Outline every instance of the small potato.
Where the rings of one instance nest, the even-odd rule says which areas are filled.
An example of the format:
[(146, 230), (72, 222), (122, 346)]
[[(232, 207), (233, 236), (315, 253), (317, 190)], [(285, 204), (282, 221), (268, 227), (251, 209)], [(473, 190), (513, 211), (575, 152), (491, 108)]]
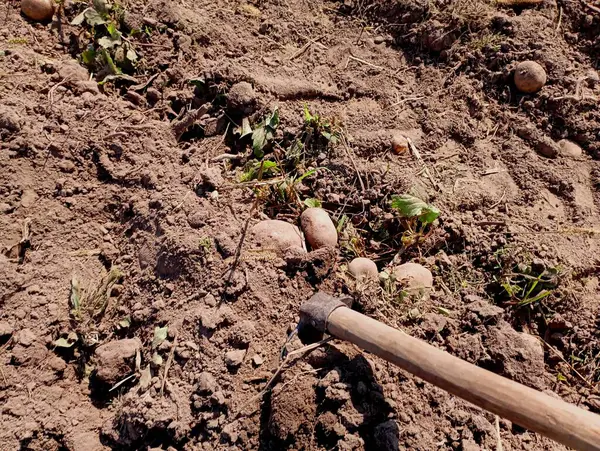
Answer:
[(349, 273), (358, 281), (363, 280), (373, 280), (377, 281), (379, 276), (378, 273), (378, 269), (376, 265), (370, 258), (357, 257), (349, 264), (348, 269)]
[(51, 20), (53, 16), (55, 11), (55, 3), (51, 0), (22, 0), (21, 5), (21, 9), (23, 14), (30, 19), (37, 21), (46, 21)]
[(409, 146), (408, 141), (406, 137), (400, 134), (395, 134), (392, 138), (391, 145), (392, 143), (392, 149), (395, 154), (402, 154), (408, 151), (409, 150)]
[(580, 146), (573, 142), (565, 139), (564, 139), (560, 141), (559, 140), (558, 144), (560, 148), (559, 154), (562, 156), (576, 159), (581, 157), (584, 154)]
[(516, 86), (518, 90), (524, 93), (534, 93), (540, 90), (545, 84), (547, 80), (547, 75), (545, 69), (539, 64), (533, 61), (525, 61), (518, 64), (515, 69), (514, 80)]
[(295, 225), (279, 220), (266, 220), (260, 222), (253, 227), (252, 232), (252, 240), (254, 244), (261, 248), (274, 251), (282, 255), (288, 249), (292, 247), (301, 249), (305, 249), (304, 239), (301, 231)]
[(410, 294), (416, 293), (422, 295), (428, 295), (433, 286), (433, 277), (430, 271), (423, 266), (418, 264), (409, 262), (401, 265), (394, 269), (394, 273), (397, 282), (401, 284), (403, 289)]
[(301, 216), (301, 225), (307, 241), (313, 250), (325, 247), (335, 247), (337, 244), (338, 237), (336, 228), (327, 212), (321, 208), (312, 207), (305, 210)]

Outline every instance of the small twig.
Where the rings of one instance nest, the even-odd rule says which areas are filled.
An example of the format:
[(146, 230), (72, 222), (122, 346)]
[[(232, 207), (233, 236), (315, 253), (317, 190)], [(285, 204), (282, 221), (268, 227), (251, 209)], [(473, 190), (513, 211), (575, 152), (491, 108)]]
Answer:
[(423, 170), (435, 188), (439, 191), (441, 191), (437, 183), (434, 179), (425, 163), (420, 154), (418, 150), (409, 137), (406, 137), (410, 149), (413, 155), (417, 160), (422, 167)]
[(176, 332), (175, 335), (174, 339), (173, 344), (166, 362), (164, 371), (161, 383), (160, 393), (163, 397), (165, 383), (166, 383), (168, 372), (172, 363), (174, 355), (175, 349), (177, 347), (178, 341), (178, 332)]
[(351, 153), (351, 151), (348, 145), (347, 140), (344, 134), (341, 135), (341, 136), (344, 147), (345, 150), (354, 168), (362, 190), (364, 193), (365, 189), (365, 186), (359, 171), (356, 163)]
[(122, 380), (116, 383), (109, 391), (110, 392), (114, 390), (122, 385), (129, 380), (135, 377), (137, 373), (133, 373)]
[(560, 31), (559, 30), (561, 26), (563, 10), (562, 7), (559, 7), (559, 9), (558, 20), (557, 25), (555, 29), (556, 31)]
[(549, 349), (561, 360), (586, 384), (592, 391), (597, 392), (597, 388), (593, 385), (576, 370), (561, 354), (561, 353), (543, 339), (540, 337), (536, 337)]
[(497, 439), (496, 451), (503, 451), (503, 448), (500, 433), (499, 417), (497, 414), (495, 417), (495, 427)]
[(501, 204), (504, 199), (506, 195), (506, 189), (504, 189), (503, 193), (498, 201), (496, 202), (488, 208), (490, 210)]
[(600, 8), (597, 7), (587, 3), (586, 2), (582, 0), (582, 4), (587, 7), (591, 10), (600, 14)]
[(235, 420), (242, 415), (244, 409), (255, 401), (262, 398), (270, 389), (273, 383), (281, 373), (292, 356), (305, 353), (313, 350), (334, 339), (335, 337), (331, 336), (317, 342), (298, 349), (287, 354), (284, 360), (282, 361), (273, 375), (265, 385), (265, 387), (256, 395), (242, 405), (234, 417)]
[(377, 69), (384, 70), (385, 68), (381, 66), (379, 66), (369, 62), (353, 56), (352, 55), (348, 55), (348, 60), (346, 64), (346, 68), (348, 66), (348, 62), (350, 59), (369, 66)]
[(210, 159), (210, 162), (218, 162), (228, 160), (239, 160), (244, 158), (244, 154), (235, 154), (223, 153)]

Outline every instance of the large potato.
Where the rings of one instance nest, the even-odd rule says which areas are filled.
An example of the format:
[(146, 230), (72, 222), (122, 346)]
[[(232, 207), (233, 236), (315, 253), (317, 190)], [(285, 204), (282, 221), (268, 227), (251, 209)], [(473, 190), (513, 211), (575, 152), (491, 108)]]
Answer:
[(394, 269), (394, 274), (397, 282), (401, 285), (402, 289), (410, 294), (424, 295), (428, 295), (433, 286), (433, 277), (431, 272), (423, 266), (415, 263), (406, 263), (399, 266)]
[(539, 64), (533, 61), (525, 61), (518, 64), (515, 69), (514, 80), (516, 86), (518, 90), (524, 93), (534, 93), (540, 90), (545, 84), (547, 80), (546, 70)]
[(301, 226), (308, 242), (313, 250), (325, 247), (335, 247), (337, 244), (338, 237), (336, 228), (327, 212), (321, 208), (312, 207), (305, 210), (301, 216)]
[(21, 5), (21, 9), (23, 14), (30, 19), (37, 21), (46, 21), (51, 20), (53, 16), (55, 11), (55, 3), (51, 0), (22, 0)]
[(370, 258), (357, 257), (349, 264), (348, 269), (349, 272), (357, 281), (362, 280), (373, 280), (377, 281), (379, 276), (378, 273), (378, 269), (376, 265)]
[(304, 240), (301, 231), (295, 226), (289, 223), (279, 220), (264, 220), (255, 225), (252, 230), (252, 240), (255, 245), (261, 248), (271, 250), (281, 254), (291, 247), (303, 249), (305, 248)]

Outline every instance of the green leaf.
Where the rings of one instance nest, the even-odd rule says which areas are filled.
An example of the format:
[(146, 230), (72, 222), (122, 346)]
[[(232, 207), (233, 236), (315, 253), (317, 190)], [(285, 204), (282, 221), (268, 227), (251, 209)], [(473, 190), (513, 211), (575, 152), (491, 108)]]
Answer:
[(166, 340), (168, 332), (168, 326), (164, 326), (166, 327), (155, 327), (154, 331), (154, 335), (152, 343), (152, 348), (154, 349), (158, 347), (164, 340)]
[(300, 176), (296, 179), (295, 179), (294, 183), (298, 183), (305, 179), (306, 178), (315, 174), (316, 174), (317, 170), (318, 169), (311, 169)]
[(78, 314), (81, 308), (81, 302), (82, 290), (79, 281), (74, 275), (71, 280), (71, 286), (70, 301), (73, 311), (76, 312), (76, 316)]
[(417, 217), (423, 224), (429, 224), (436, 220), (440, 216), (440, 211), (435, 207), (426, 203), (423, 201), (413, 196), (407, 194), (392, 196), (391, 207), (399, 212), (402, 217), (411, 218)]
[(264, 148), (267, 143), (267, 132), (264, 127), (259, 127), (252, 132), (253, 147), (253, 151), (254, 155), (258, 158), (263, 158), (264, 154)]
[(108, 24), (107, 23), (106, 27), (109, 34), (111, 38), (115, 39), (121, 39), (121, 34), (114, 22), (112, 22)]
[(324, 138), (328, 140), (331, 144), (337, 144), (338, 142), (338, 138), (335, 134), (323, 131), (322, 130), (321, 134)]
[(105, 24), (106, 22), (105, 18), (96, 10), (92, 8), (88, 8), (84, 13), (85, 21), (92, 27)]
[(560, 373), (558, 373), (557, 376), (557, 380), (560, 382), (566, 382), (568, 381), (566, 377)]
[(519, 302), (517, 306), (523, 306), (532, 304), (550, 295), (552, 293), (551, 292), (547, 290), (543, 290), (535, 296), (531, 298), (526, 298)]
[(268, 126), (274, 132), (275, 130), (278, 126), (280, 122), (279, 111), (277, 107), (276, 107), (273, 112), (271, 116), (267, 119), (266, 126)]
[(89, 47), (89, 48), (82, 52), (81, 54), (82, 62), (87, 65), (92, 65), (95, 63), (97, 54), (93, 47)]
[[(121, 70), (116, 66), (112, 58), (108, 52), (104, 47), (101, 51), (101, 54), (105, 62), (108, 67), (110, 73), (114, 75), (119, 75), (121, 74)], [(107, 77), (100, 83), (106, 83), (108, 77)]]
[(76, 343), (73, 341), (71, 341), (67, 338), (62, 338), (62, 337), (54, 341), (54, 346), (61, 348), (71, 348)]
[(304, 203), (307, 207), (312, 208), (317, 207), (315, 208), (320, 208), (322, 205), (321, 201), (317, 199), (313, 198), (308, 198), (304, 200)]
[(308, 107), (305, 103), (304, 108), (304, 120), (307, 124), (312, 122), (314, 118), (309, 111)]
[(204, 78), (193, 78), (189, 80), (188, 83), (197, 87), (204, 87), (206, 86), (206, 82)]

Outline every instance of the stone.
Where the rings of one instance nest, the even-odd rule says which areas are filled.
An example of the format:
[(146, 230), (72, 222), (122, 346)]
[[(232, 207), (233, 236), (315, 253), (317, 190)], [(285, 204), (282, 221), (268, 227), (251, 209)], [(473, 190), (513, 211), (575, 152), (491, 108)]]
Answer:
[(264, 359), (259, 355), (257, 354), (253, 356), (252, 360), (253, 364), (257, 367), (262, 365), (264, 363)]
[(225, 355), (225, 362), (227, 366), (231, 368), (235, 368), (239, 367), (242, 363), (246, 354), (246, 350), (230, 350)]

